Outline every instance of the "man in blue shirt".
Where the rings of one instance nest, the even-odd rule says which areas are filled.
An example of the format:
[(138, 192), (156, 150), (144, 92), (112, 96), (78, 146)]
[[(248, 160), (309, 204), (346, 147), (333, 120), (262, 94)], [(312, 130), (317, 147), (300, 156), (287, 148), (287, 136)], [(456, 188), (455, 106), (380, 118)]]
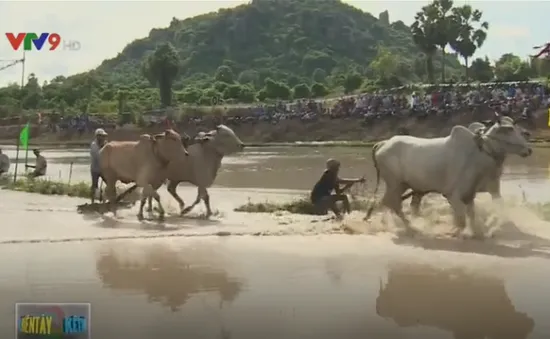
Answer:
[(90, 152), (91, 162), (90, 166), (92, 183), (91, 186), (91, 202), (93, 205), (95, 198), (96, 192), (98, 185), (99, 178), (102, 178), (104, 180), (101, 174), (101, 171), (99, 159), (99, 152), (106, 142), (108, 135), (103, 128), (99, 128), (95, 130), (95, 138), (92, 142), (90, 146)]
[[(316, 208), (318, 214), (326, 214), (329, 208), (334, 212), (337, 218), (341, 218), (341, 214), (336, 205), (337, 201), (342, 201), (344, 208), (344, 212), (350, 213), (351, 210), (348, 198), (344, 192), (356, 183), (365, 183), (365, 178), (355, 179), (342, 179), (337, 176), (340, 168), (340, 162), (334, 159), (329, 159), (326, 164), (326, 168), (321, 177), (313, 188), (310, 197), (312, 203)], [(335, 194), (331, 193), (335, 190)], [(342, 187), (339, 185), (345, 185)]]

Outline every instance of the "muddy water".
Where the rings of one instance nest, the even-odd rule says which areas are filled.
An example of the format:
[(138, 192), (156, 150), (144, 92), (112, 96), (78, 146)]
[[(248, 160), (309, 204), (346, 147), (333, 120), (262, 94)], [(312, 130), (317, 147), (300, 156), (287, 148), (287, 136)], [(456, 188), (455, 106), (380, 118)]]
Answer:
[[(278, 147), (268, 148), (249, 148), (246, 152), (230, 157), (223, 158), (223, 166), (216, 181), (217, 186), (227, 187), (276, 189), (293, 190), (309, 190), (315, 182), (322, 171), (326, 160), (332, 157), (341, 161), (343, 165), (342, 176), (357, 177), (365, 175), (369, 181), (374, 180), (374, 169), (372, 165), (370, 148), (346, 147)], [(541, 184), (548, 184), (550, 179), (550, 148), (537, 148), (533, 156), (523, 159), (515, 156), (508, 158), (505, 173), (505, 191), (510, 187), (515, 187), (511, 193), (516, 194), (518, 185), (524, 186), (530, 192), (534, 190), (538, 192)], [(71, 181), (89, 180), (89, 150), (79, 149), (60, 150), (56, 149), (49, 150), (45, 149), (42, 154), (49, 160), (47, 177), (53, 180), (61, 180), (68, 181), (71, 175)], [(4, 150), (15, 163), (15, 148), (7, 146), (3, 146)], [(24, 163), (24, 152), (20, 152), (19, 164)], [(28, 157), (29, 163), (33, 164), (34, 158), (31, 152)], [(25, 166), (18, 166), (18, 172), (25, 173)], [(13, 162), (11, 170), (15, 171)]]
[[(392, 229), (378, 226), (378, 215), (368, 226), (354, 213), (343, 224), (364, 234), (353, 236), (344, 234), (342, 224), (316, 217), (287, 215), (243, 215), (231, 210), (246, 201), (289, 200), (310, 188), (328, 157), (336, 157), (344, 163), (343, 174), (347, 176), (372, 175), (369, 151), (349, 148), (256, 149), (225, 160), (216, 188), (211, 191), (212, 203), (218, 214), (209, 220), (201, 219), (202, 207), (183, 220), (171, 214), (163, 225), (154, 221), (136, 222), (134, 210), (121, 210), (120, 219), (96, 215), (75, 214), (75, 206), (85, 200), (0, 191), (0, 212), (3, 220), (0, 238), (0, 259), (3, 272), (0, 282), (0, 330), (2, 337), (14, 336), (14, 302), (92, 302), (92, 330), (94, 337), (173, 338), (258, 338), (335, 338), (395, 337), (408, 338), (536, 338), (549, 336), (547, 284), (550, 278), (550, 225), (513, 198), (524, 191), (528, 199), (549, 201), (548, 186), (550, 152), (540, 148), (531, 159), (510, 158), (503, 183), (506, 200), (503, 206), (494, 207), (485, 196), (480, 199), (480, 217), (494, 237), (481, 242), (448, 238), (443, 230), (450, 221), (449, 209), (437, 199), (427, 201), (423, 218), (413, 219), (413, 225), (423, 231), (423, 235), (413, 239), (402, 237)], [(87, 151), (65, 151), (43, 150), (49, 161), (49, 176), (67, 181), (72, 161), (72, 181), (88, 180)], [(182, 186), (180, 191), (187, 202), (194, 198), (195, 188)], [(176, 205), (163, 194), (169, 212), (177, 213)]]

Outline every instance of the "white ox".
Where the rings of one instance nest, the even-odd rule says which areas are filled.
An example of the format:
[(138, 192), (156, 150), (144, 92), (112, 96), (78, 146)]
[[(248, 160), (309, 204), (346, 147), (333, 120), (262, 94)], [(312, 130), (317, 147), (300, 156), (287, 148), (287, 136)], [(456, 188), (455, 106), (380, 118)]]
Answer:
[[(442, 194), (449, 202), (453, 211), (455, 226), (459, 232), (466, 228), (466, 214), (473, 225), (475, 221), (474, 200), (480, 185), (488, 175), (494, 175), (501, 163), (501, 159), (509, 153), (526, 157), (531, 155), (532, 151), (522, 133), (509, 118), (503, 119), (498, 115), (496, 122), (484, 133), (475, 133), (463, 126), (455, 126), (448, 137), (430, 139), (399, 135), (377, 144), (373, 147), (372, 156), (377, 173), (376, 193), (378, 189), (380, 176), (387, 186), (381, 204), (395, 213), (404, 223), (407, 231), (414, 232), (402, 210), (402, 195), (407, 189), (424, 194), (434, 192)], [(372, 206), (366, 218), (372, 213)]]
[[(495, 158), (496, 165), (494, 169), (495, 171), (487, 174), (478, 187), (477, 193), (489, 193), (494, 201), (501, 198), (500, 187), (500, 180), (502, 175), (504, 163), (506, 159), (506, 154), (503, 154), (501, 158)], [(411, 209), (414, 215), (418, 215), (422, 199), (427, 193), (413, 191), (402, 196), (402, 201), (412, 196), (411, 203)], [(487, 131), (487, 127), (484, 123), (474, 122), (469, 125), (468, 129), (475, 133), (484, 133)], [(514, 122), (511, 118), (504, 116), (501, 120), (506, 120), (513, 124)], [(531, 135), (526, 131), (522, 131), (523, 135), (527, 138)]]
[[(175, 161), (170, 163), (167, 170), (167, 177), (168, 181), (167, 190), (179, 204), (181, 216), (188, 213), (203, 199), (207, 212), (207, 217), (212, 214), (210, 203), (210, 198), (207, 190), (214, 182), (221, 164), (223, 157), (243, 150), (245, 146), (232, 129), (224, 125), (218, 125), (215, 130), (206, 133), (201, 131), (195, 138), (195, 142), (187, 147), (189, 154), (189, 158), (182, 161)], [(194, 202), (186, 208), (184, 203), (176, 191), (178, 184), (182, 182), (188, 182), (198, 187), (197, 197)], [(147, 210), (152, 211), (152, 201), (150, 197), (148, 202), (149, 206)]]
[(138, 218), (143, 220), (143, 209), (146, 198), (155, 198), (159, 205), (160, 220), (164, 215), (164, 210), (160, 202), (160, 198), (156, 190), (166, 179), (167, 168), (171, 161), (185, 162), (188, 155), (180, 135), (172, 130), (167, 130), (163, 133), (152, 136), (147, 134), (141, 135), (139, 141), (110, 141), (100, 151), (100, 160), (101, 172), (106, 184), (106, 192), (112, 211), (116, 216), (116, 183), (119, 179), (124, 183), (136, 182), (134, 188), (139, 187), (143, 188)]

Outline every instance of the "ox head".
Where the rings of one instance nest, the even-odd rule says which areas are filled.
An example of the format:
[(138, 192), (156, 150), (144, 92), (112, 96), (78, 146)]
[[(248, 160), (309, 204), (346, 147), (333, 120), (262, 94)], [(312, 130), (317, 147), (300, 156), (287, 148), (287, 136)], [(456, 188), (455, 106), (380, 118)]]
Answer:
[(183, 145), (186, 150), (190, 144), (192, 139), (191, 138), (189, 135), (184, 132), (181, 135), (181, 139), (182, 145)]
[(207, 133), (202, 132), (197, 135), (197, 140), (202, 144), (207, 145), (214, 148), (219, 154), (226, 155), (238, 152), (243, 150), (245, 146), (243, 142), (238, 138), (232, 129), (224, 125), (218, 125), (215, 130), (213, 130)]
[(527, 138), (529, 137), (529, 133), (519, 126), (517, 126), (512, 118), (495, 113), (495, 119), (493, 125), (487, 129), (483, 136), (485, 140), (493, 151), (502, 155), (504, 155), (508, 153), (520, 155), (522, 157), (526, 157), (532, 155), (532, 150), (528, 143)]
[(161, 156), (168, 161), (178, 158), (181, 156), (187, 156), (189, 155), (182, 139), (181, 135), (172, 129), (168, 129), (163, 133), (157, 134), (152, 137), (151, 138)]

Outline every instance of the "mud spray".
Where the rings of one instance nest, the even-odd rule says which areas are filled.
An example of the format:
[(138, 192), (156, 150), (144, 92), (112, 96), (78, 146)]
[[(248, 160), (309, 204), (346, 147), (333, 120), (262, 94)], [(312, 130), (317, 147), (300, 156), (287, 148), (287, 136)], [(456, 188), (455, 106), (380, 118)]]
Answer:
[[(3, 200), (2, 209), (11, 212), (5, 215), (6, 220), (20, 220), (16, 224), (34, 225), (38, 219), (46, 222), (43, 217), (46, 212), (49, 219), (64, 220), (68, 225), (66, 229), (59, 225), (44, 225), (11, 235), (6, 232), (0, 240), (0, 244), (81, 241), (97, 241), (115, 239), (222, 236), (311, 236), (327, 234), (349, 234), (367, 236), (373, 241), (392, 241), (400, 244), (411, 242), (410, 237), (403, 235), (401, 222), (388, 211), (376, 209), (368, 222), (364, 221), (365, 211), (357, 211), (345, 216), (343, 221), (330, 220), (325, 216), (300, 215), (287, 213), (245, 213), (233, 211), (235, 203), (245, 200), (241, 192), (222, 191), (218, 193), (228, 198), (217, 202), (218, 213), (208, 219), (203, 218), (204, 208), (198, 206), (197, 210), (184, 217), (179, 216), (179, 207), (166, 195), (162, 197), (167, 213), (166, 221), (160, 223), (153, 219), (139, 223), (136, 217), (137, 205), (130, 209), (121, 209), (116, 219), (107, 214), (83, 215), (75, 213), (74, 200), (39, 196), (33, 197), (36, 201), (31, 206), (20, 203), (29, 199), (27, 194), (5, 191), (7, 199)], [(550, 222), (545, 221), (540, 211), (522, 199), (505, 198), (501, 201), (493, 202), (488, 194), (479, 194), (476, 200), (476, 228), (487, 236), (483, 241), (458, 239), (452, 235), (453, 223), (450, 206), (446, 200), (435, 194), (424, 197), (419, 217), (413, 217), (409, 207), (409, 201), (404, 202), (404, 209), (418, 233), (413, 241), (433, 242), (440, 246), (462, 246), (465, 242), (480, 247), (494, 244), (534, 251), (546, 251), (550, 246)], [(359, 184), (351, 193), (353, 199), (363, 199), (370, 196)], [(266, 196), (254, 195), (252, 199), (262, 201)]]

